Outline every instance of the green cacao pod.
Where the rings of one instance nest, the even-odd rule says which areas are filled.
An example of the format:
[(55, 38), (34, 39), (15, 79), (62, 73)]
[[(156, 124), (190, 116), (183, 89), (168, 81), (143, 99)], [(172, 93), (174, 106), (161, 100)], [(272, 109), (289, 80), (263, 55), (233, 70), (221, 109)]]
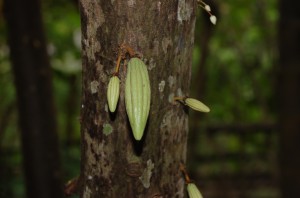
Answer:
[(210, 112), (209, 106), (208, 108), (205, 104), (198, 100), (191, 98), (186, 98), (184, 101), (184, 103), (190, 107), (191, 108), (197, 111), (208, 113), (206, 112)]
[(133, 133), (134, 138), (141, 141), (147, 121), (149, 113), (151, 96), (150, 83), (147, 68), (145, 64), (138, 58), (131, 58), (128, 63), (126, 79), (125, 84), (125, 101), (126, 109), (129, 120)]
[(116, 76), (112, 76), (114, 77), (111, 77), (108, 85), (107, 94), (107, 98), (109, 109), (112, 112), (114, 112), (116, 109), (119, 97), (119, 91), (120, 81), (118, 77)]
[(203, 198), (199, 190), (195, 184), (193, 183), (188, 183), (187, 187), (188, 195), (189, 193), (189, 198)]

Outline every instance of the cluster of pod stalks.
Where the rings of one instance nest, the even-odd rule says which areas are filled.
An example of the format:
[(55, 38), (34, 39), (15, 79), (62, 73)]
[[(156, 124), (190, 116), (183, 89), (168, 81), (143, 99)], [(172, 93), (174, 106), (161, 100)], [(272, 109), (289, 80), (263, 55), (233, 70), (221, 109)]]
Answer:
[[(178, 96), (176, 97), (174, 97), (174, 101), (178, 101), (182, 103), (183, 104), (188, 106), (194, 110), (206, 113), (210, 112), (210, 108), (200, 101), (196, 99), (185, 96), (186, 97)], [(198, 6), (204, 9), (210, 16), (210, 20), (212, 24), (216, 25), (217, 17), (211, 13), (211, 9), (210, 6), (203, 1), (201, 0), (200, 0), (195, 1), (197, 2)]]
[[(177, 101), (189, 107), (194, 110), (206, 113), (210, 112), (210, 108), (200, 101), (196, 99), (185, 96), (186, 97), (178, 96), (176, 97), (174, 97), (174, 101)], [(203, 198), (203, 197), (200, 191), (194, 182), (192, 182), (186, 170), (184, 165), (181, 162), (180, 167), (180, 169), (182, 172), (185, 178), (187, 192), (189, 196), (189, 198)], [(203, 1), (201, 0), (197, 0), (197, 4), (205, 10), (210, 16), (210, 20), (212, 24), (216, 25), (217, 20), (216, 16), (211, 13), (211, 9), (210, 6)]]
[[(125, 102), (126, 110), (129, 120), (133, 134), (134, 138), (138, 141), (142, 139), (148, 118), (149, 114), (150, 107), (151, 93), (149, 77), (147, 68), (143, 61), (137, 57), (132, 49), (124, 45), (121, 45), (117, 62), (116, 71), (110, 79), (108, 84), (107, 95), (107, 99), (110, 112), (115, 112), (118, 103), (120, 91), (120, 80), (118, 76), (120, 65), (121, 60), (125, 58), (126, 53), (129, 53), (130, 59), (127, 65), (127, 70), (125, 84)], [(178, 96), (179, 97), (174, 97), (174, 101), (178, 101), (183, 104), (188, 106), (194, 110), (207, 113), (210, 112), (210, 108), (200, 101), (194, 98)], [(180, 169), (184, 175), (187, 186), (186, 187), (189, 198), (203, 198), (202, 194), (194, 182), (191, 181), (187, 172), (183, 164), (180, 164)], [(204, 9), (210, 16), (210, 21), (215, 25), (217, 20), (216, 16), (211, 13), (211, 7), (201, 0), (197, 0), (198, 5)]]
[(120, 81), (118, 74), (120, 66), (120, 61), (123, 53), (129, 53), (131, 58), (127, 65), (127, 70), (125, 84), (125, 102), (126, 110), (135, 140), (141, 140), (143, 136), (145, 127), (147, 122), (150, 108), (151, 92), (148, 71), (146, 66), (142, 60), (134, 56), (133, 50), (127, 47), (121, 46), (121, 50), (118, 59), (117, 64), (116, 71), (110, 79), (108, 86), (107, 93), (107, 97), (109, 109), (111, 112), (115, 112), (118, 102), (119, 97)]
[[(116, 69), (113, 75), (110, 79), (108, 85), (107, 93), (107, 97), (108, 105), (110, 112), (115, 112), (118, 103), (120, 91), (120, 80), (118, 76), (120, 65), (122, 58), (126, 58), (124, 54), (128, 53), (131, 58), (127, 65), (127, 70), (125, 84), (125, 102), (126, 110), (134, 137), (138, 141), (142, 139), (144, 131), (148, 118), (150, 107), (151, 93), (149, 77), (147, 68), (143, 61), (135, 56), (134, 51), (130, 48), (122, 45), (120, 48)], [(187, 97), (175, 97), (174, 100), (182, 103), (197, 111), (204, 112), (209, 112), (210, 110), (206, 105), (199, 101), (195, 99)]]
[(198, 0), (196, 1), (198, 5), (198, 6), (204, 9), (210, 16), (210, 18), (209, 18), (212, 24), (215, 25), (216, 25), (217, 19), (217, 17), (211, 13), (211, 9), (210, 6), (203, 1), (202, 0)]

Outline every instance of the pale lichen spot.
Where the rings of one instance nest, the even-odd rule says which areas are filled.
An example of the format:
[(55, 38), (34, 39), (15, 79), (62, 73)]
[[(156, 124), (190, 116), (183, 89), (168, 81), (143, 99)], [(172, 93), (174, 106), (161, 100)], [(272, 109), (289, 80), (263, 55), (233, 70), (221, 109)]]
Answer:
[(177, 92), (177, 96), (179, 96), (179, 97), (183, 96), (183, 93), (180, 87), (179, 89), (178, 87)]
[(136, 1), (134, 0), (128, 0), (127, 3), (129, 7), (133, 7), (136, 3)]
[(83, 197), (88, 198), (90, 198), (92, 193), (91, 189), (87, 186), (85, 186), (83, 193)]
[(103, 132), (106, 136), (110, 135), (113, 131), (113, 128), (110, 124), (106, 123), (104, 124), (103, 125)]
[[(186, 126), (185, 124), (187, 121), (187, 117), (185, 116), (178, 116), (177, 112), (172, 109), (170, 109), (170, 110), (166, 112), (159, 127), (161, 132), (161, 136), (162, 142), (165, 140), (175, 143), (177, 143), (176, 144), (181, 142), (184, 137), (185, 139), (185, 133), (182, 133), (182, 131), (185, 131), (189, 128), (185, 128), (181, 131), (177, 131), (175, 130), (179, 127)], [(170, 155), (165, 155), (164, 158), (167, 161), (165, 162), (172, 161), (172, 160)], [(168, 131), (172, 131), (172, 135), (169, 134)], [(166, 159), (169, 158), (171, 159)]]
[(177, 20), (178, 20), (180, 24), (184, 21), (188, 21), (189, 20), (191, 16), (193, 11), (193, 7), (187, 2), (184, 0), (180, 0), (178, 1), (177, 16)]
[(178, 197), (184, 197), (184, 185), (185, 187), (184, 183), (185, 185), (185, 180), (182, 178), (180, 178), (176, 183), (176, 188), (177, 190), (176, 195), (178, 195)]
[(156, 63), (155, 63), (153, 58), (150, 58), (149, 63), (148, 69), (151, 71), (152, 69), (156, 67)]
[(90, 175), (88, 175), (88, 180), (92, 180), (94, 178)]
[(159, 84), (159, 92), (163, 92), (164, 90), (165, 85), (165, 81), (163, 79)]
[(174, 104), (174, 95), (175, 97), (174, 93), (171, 93), (168, 97), (168, 101), (172, 104)]
[(144, 170), (142, 174), (139, 178), (139, 179), (142, 183), (145, 188), (149, 188), (150, 186), (150, 182), (152, 174), (152, 170), (154, 169), (154, 164), (150, 158), (147, 162), (147, 166)]
[(175, 126), (173, 125), (178, 123), (172, 123), (172, 117), (174, 116), (174, 112), (173, 110), (169, 110), (164, 116), (162, 122), (160, 126), (160, 129), (162, 129), (166, 127), (169, 128), (173, 126)]
[(98, 92), (98, 90), (99, 82), (97, 81), (93, 81), (90, 83), (91, 93), (94, 94)]
[(157, 2), (157, 9), (159, 13), (161, 9), (161, 2), (159, 2), (161, 1)]
[(108, 113), (108, 105), (106, 103), (104, 107), (106, 113), (107, 111)]
[(168, 47), (173, 45), (171, 38), (166, 38), (165, 36), (162, 40), (162, 47), (165, 54), (167, 53), (167, 51)]
[(168, 79), (169, 87), (172, 88), (176, 83), (176, 78), (173, 76), (169, 76)]
[[(103, 157), (103, 159), (109, 158), (108, 157), (108, 155), (106, 151), (105, 150), (106, 143), (107, 145), (105, 138), (101, 139), (102, 140), (92, 138), (88, 131), (85, 128), (84, 133), (84, 138), (88, 144), (87, 143), (86, 152), (87, 160), (91, 165), (95, 164), (95, 165), (99, 163), (99, 159), (97, 158), (95, 154), (97, 154)], [(104, 178), (108, 178), (111, 174), (112, 170), (112, 166), (100, 166), (96, 165), (89, 173), (89, 175), (99, 175), (100, 171)], [(93, 143), (96, 141), (97, 141), (97, 143)]]
[(89, 43), (87, 39), (83, 39), (83, 41), (82, 41), (85, 46), (88, 47), (89, 47)]

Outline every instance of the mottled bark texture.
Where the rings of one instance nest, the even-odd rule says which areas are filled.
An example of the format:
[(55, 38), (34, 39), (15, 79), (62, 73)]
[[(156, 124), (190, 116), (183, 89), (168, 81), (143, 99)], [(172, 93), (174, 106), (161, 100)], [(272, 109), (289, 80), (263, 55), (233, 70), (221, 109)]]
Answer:
[(299, 61), (300, 47), (299, 43), (300, 41), (300, 2), (292, 0), (280, 0), (279, 43), (280, 61), (279, 91), (278, 97), (280, 101), (279, 110), (279, 126), (280, 132), (279, 136), (280, 150), (280, 164), (282, 197), (285, 198), (289, 197), (293, 198), (300, 197), (300, 160), (299, 156), (300, 146), (300, 73), (300, 65)]
[[(192, 53), (194, 38), (195, 8), (195, 0), (166, 0), (162, 1), (154, 0), (149, 1), (133, 0), (81, 0), (80, 5), (82, 25), (83, 73), (82, 112), (81, 111), (82, 127), (81, 132), (82, 140), (81, 197), (107, 197), (111, 198), (118, 197), (130, 198), (135, 197), (185, 197), (184, 180), (179, 170), (179, 164), (186, 161), (186, 146), (188, 129), (187, 110), (181, 105), (173, 102), (174, 95), (187, 95), (189, 91), (189, 85), (191, 73)], [(114, 70), (117, 57), (116, 52), (118, 45), (124, 43), (143, 55), (143, 60), (148, 68), (151, 84), (151, 102), (150, 113), (143, 139), (139, 142), (134, 140), (125, 110), (124, 93), (124, 86), (126, 71), (126, 67), (121, 67), (120, 77), (121, 81), (120, 100), (116, 111), (113, 115), (108, 112), (106, 94), (109, 79)]]

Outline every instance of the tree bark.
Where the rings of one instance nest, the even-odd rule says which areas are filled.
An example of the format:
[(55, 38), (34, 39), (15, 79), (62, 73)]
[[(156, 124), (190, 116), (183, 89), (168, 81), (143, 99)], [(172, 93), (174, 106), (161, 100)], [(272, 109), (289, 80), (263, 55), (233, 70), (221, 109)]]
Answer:
[(52, 91), (50, 66), (46, 48), (46, 43), (42, 25), (42, 17), (40, 11), (40, 4), (39, 0), (30, 0), (26, 1), (20, 0), (6, 0), (4, 3), (5, 15), (7, 24), (11, 59), (15, 80), (19, 112), (19, 120), (21, 129), (23, 160), (26, 185), (27, 197), (34, 198), (45, 198), (62, 197), (62, 186), (61, 181), (57, 133)]
[[(81, 197), (127, 197), (185, 197), (184, 180), (179, 169), (179, 164), (186, 161), (186, 147), (188, 127), (187, 111), (180, 103), (173, 103), (173, 97), (177, 95), (188, 95), (191, 74), (192, 52), (194, 40), (195, 6), (195, 0), (167, 0), (163, 1), (155, 0), (150, 1), (124, 0), (81, 0), (80, 5), (82, 28), (82, 40), (83, 82), (81, 119), (82, 153), (81, 182)], [(134, 141), (125, 109), (124, 96), (124, 85), (126, 73), (126, 67), (121, 67), (120, 77), (121, 81), (120, 97), (118, 107), (114, 114), (108, 113), (106, 94), (109, 79), (114, 71), (117, 57), (116, 52), (118, 45), (122, 43), (126, 44), (143, 55), (143, 60), (148, 68), (151, 85), (151, 104), (148, 122), (142, 141)]]
[(300, 89), (300, 70), (299, 59), (300, 47), (299, 43), (300, 39), (300, 2), (291, 0), (281, 0), (280, 5), (279, 41), (280, 62), (279, 91), (279, 126), (280, 132), (279, 136), (280, 150), (280, 164), (282, 197), (289, 197), (293, 198), (300, 197), (300, 169), (299, 171), (300, 163), (299, 153), (300, 147)]

